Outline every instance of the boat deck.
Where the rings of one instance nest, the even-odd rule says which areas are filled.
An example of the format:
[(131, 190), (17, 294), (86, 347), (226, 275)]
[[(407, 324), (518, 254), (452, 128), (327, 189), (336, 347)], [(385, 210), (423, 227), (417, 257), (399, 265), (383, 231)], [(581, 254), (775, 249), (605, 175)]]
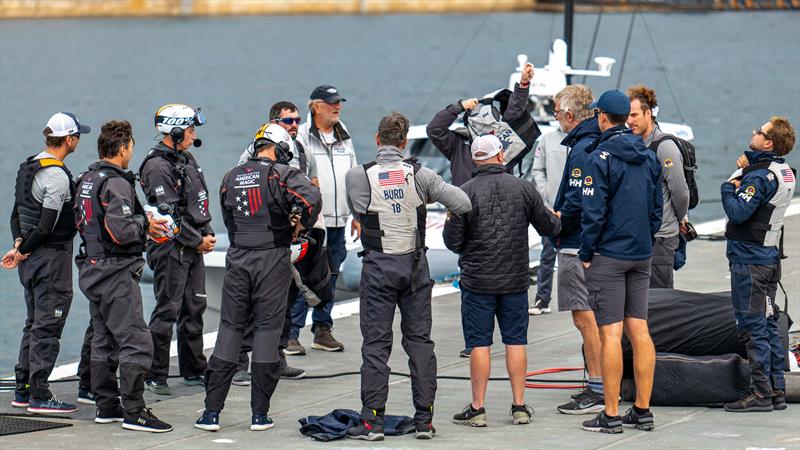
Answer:
[[(761, 414), (734, 414), (703, 407), (653, 407), (657, 429), (652, 432), (630, 431), (616, 436), (580, 431), (579, 424), (588, 416), (568, 416), (557, 413), (554, 406), (565, 401), (572, 390), (527, 389), (526, 399), (536, 410), (533, 424), (515, 427), (509, 423), (510, 394), (508, 382), (490, 381), (487, 398), (488, 427), (484, 429), (462, 427), (451, 423), (450, 418), (470, 401), (470, 382), (440, 379), (437, 392), (435, 424), (439, 433), (433, 441), (417, 441), (412, 436), (388, 437), (381, 444), (344, 440), (326, 444), (314, 442), (298, 433), (298, 419), (308, 415), (323, 415), (337, 408), (360, 409), (358, 375), (326, 379), (282, 380), (272, 400), (271, 414), (277, 425), (264, 433), (249, 431), (249, 388), (232, 386), (221, 420), (222, 429), (214, 434), (198, 430), (191, 425), (204, 405), (202, 387), (183, 387), (178, 380), (171, 380), (172, 397), (157, 397), (147, 391), (146, 400), (159, 417), (174, 425), (175, 430), (164, 435), (124, 431), (119, 425), (96, 425), (92, 421), (95, 408), (83, 405), (69, 421), (73, 427), (0, 438), (1, 448), (304, 448), (516, 448), (800, 448), (800, 405), (794, 404), (784, 411)], [(567, 313), (554, 313), (530, 319), (528, 354), (530, 370), (557, 367), (577, 367), (581, 365), (580, 339)], [(440, 375), (469, 376), (469, 361), (457, 356), (463, 345), (460, 323), (460, 300), (456, 292), (433, 299), (433, 337), (436, 347)], [(688, 266), (676, 273), (677, 289), (711, 292), (730, 289), (723, 241), (700, 240), (689, 245)], [(336, 319), (335, 334), (347, 347), (341, 354), (310, 350), (310, 334), (304, 330), (302, 340), (310, 352), (304, 357), (289, 357), (290, 364), (306, 369), (310, 376), (358, 370), (360, 364), (358, 316)], [(786, 247), (790, 258), (784, 261), (783, 281), (790, 298), (790, 314), (799, 319), (798, 298), (800, 291), (800, 217), (795, 215), (787, 220)], [(413, 412), (409, 379), (392, 375), (387, 413), (409, 415)], [(394, 371), (407, 372), (406, 357), (400, 346), (399, 316), (394, 324), (395, 345), (390, 364)], [(492, 356), (494, 376), (505, 376), (503, 348), (495, 344)], [(74, 399), (76, 383), (54, 383), (55, 394), (64, 399)], [(0, 393), (0, 413), (21, 412), (10, 407), (11, 392)], [(580, 378), (580, 372), (564, 373), (563, 378)]]

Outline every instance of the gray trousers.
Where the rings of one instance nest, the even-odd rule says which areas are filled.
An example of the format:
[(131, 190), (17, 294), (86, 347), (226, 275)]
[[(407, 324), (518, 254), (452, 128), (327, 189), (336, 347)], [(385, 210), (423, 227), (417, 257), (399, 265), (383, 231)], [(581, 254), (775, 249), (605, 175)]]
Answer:
[(280, 368), (279, 344), (284, 324), (289, 286), (291, 281), (290, 266), (290, 251), (287, 247), (263, 250), (229, 248), (226, 257), (226, 271), (223, 284), (220, 325), (214, 350), (207, 366), (205, 410), (219, 412), (223, 409), (234, 374), (238, 370), (243, 338), (252, 319), (253, 335), (251, 397), (251, 407), (253, 414), (266, 414), (269, 410), (271, 397), (275, 390), (281, 373)]
[(60, 348), (60, 339), (71, 304), (73, 295), (72, 282), (72, 242), (59, 249), (43, 246), (36, 249), (18, 266), (18, 276), (23, 287), (26, 306), (26, 319), (22, 334), (18, 362), (15, 368), (17, 391), (21, 393), (29, 392), (31, 396), (37, 399), (49, 399), (52, 395), (49, 389), (48, 379), (54, 367)]
[(203, 316), (207, 303), (205, 284), (205, 268), (202, 254), (191, 248), (185, 247), (174, 241), (161, 245), (149, 244), (147, 256), (149, 266), (154, 271), (154, 289), (157, 302), (150, 319), (149, 326), (154, 346), (153, 363), (147, 378), (153, 380), (166, 381), (169, 370), (169, 349), (172, 337), (173, 328), (177, 323), (177, 334), (179, 373), (184, 377), (201, 376), (205, 371), (207, 362), (203, 350)]
[(656, 237), (654, 246), (650, 274), (650, 288), (667, 288), (672, 289), (674, 286), (674, 265), (675, 253), (679, 244), (679, 238), (677, 235), (669, 237)]
[(423, 250), (405, 255), (390, 255), (372, 251), (367, 252), (363, 257), (360, 290), (360, 326), (363, 338), (362, 351), (361, 384), (362, 416), (368, 420), (371, 416), (384, 410), (388, 395), (388, 381), (390, 370), (388, 360), (392, 349), (393, 337), (392, 325), (396, 306), (400, 309), (401, 319), (402, 346), (409, 358), (408, 364), (411, 376), (412, 395), (415, 408), (415, 421), (427, 423), (432, 420), (434, 402), (437, 385), (437, 367), (433, 341), (430, 336), (432, 323), (431, 312), (431, 295), (433, 282), (430, 278), (427, 259)]
[[(90, 311), (93, 330), (91, 341), (91, 390), (97, 395), (96, 406), (102, 410), (113, 410), (120, 405), (119, 397), (126, 414), (133, 415), (143, 407), (144, 377), (152, 362), (153, 348), (150, 332), (144, 319), (141, 294), (139, 282), (145, 263), (141, 257), (113, 257), (99, 259), (84, 264), (79, 271), (79, 286), (90, 302)], [(120, 374), (118, 383), (116, 372), (118, 368)]]

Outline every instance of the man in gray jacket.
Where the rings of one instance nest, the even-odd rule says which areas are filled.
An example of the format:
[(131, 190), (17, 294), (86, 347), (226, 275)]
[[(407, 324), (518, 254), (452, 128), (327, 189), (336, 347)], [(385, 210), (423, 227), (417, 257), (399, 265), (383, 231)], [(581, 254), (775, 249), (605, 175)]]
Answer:
[(655, 91), (643, 85), (639, 84), (628, 89), (627, 93), (631, 102), (631, 109), (627, 123), (633, 133), (642, 136), (647, 146), (656, 152), (657, 158), (662, 166), (661, 173), (663, 200), (662, 226), (656, 234), (650, 274), (650, 288), (673, 288), (673, 268), (675, 253), (679, 243), (680, 226), (688, 212), (690, 195), (683, 169), (683, 159), (678, 146), (659, 129), (656, 119), (658, 109)]
[(458, 215), (471, 209), (470, 201), (463, 191), (444, 182), (436, 173), (412, 160), (403, 160), (403, 149), (407, 143), (409, 120), (399, 113), (393, 113), (381, 119), (376, 137), (377, 156), (375, 161), (350, 169), (346, 174), (347, 202), (362, 226), (363, 262), (360, 289), (360, 324), (362, 335), (361, 399), (363, 405), (360, 424), (348, 430), (348, 438), (367, 440), (382, 440), (384, 436), (383, 419), (388, 393), (389, 368), (387, 364), (392, 346), (392, 325), (396, 307), (400, 308), (402, 344), (409, 357), (416, 432), (419, 439), (432, 439), (435, 433), (432, 420), (437, 368), (433, 342), (430, 336), (432, 322), (431, 311), (432, 282), (425, 253), (425, 227), (428, 203), (440, 202)]

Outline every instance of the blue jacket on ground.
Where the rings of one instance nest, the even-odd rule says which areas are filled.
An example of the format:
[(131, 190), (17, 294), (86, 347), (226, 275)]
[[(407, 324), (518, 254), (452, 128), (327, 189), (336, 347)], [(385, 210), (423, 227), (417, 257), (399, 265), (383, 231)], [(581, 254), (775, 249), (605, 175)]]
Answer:
[(591, 261), (595, 252), (616, 259), (634, 261), (643, 260), (652, 257), (653, 236), (660, 230), (663, 200), (660, 177), (661, 168), (654, 152), (648, 149), (640, 136), (633, 135), (625, 126), (616, 126), (605, 131), (596, 142), (596, 148), (589, 146), (585, 150), (589, 155), (584, 174), (582, 193), (582, 230), (579, 256), (582, 261)]
[(581, 122), (562, 140), (561, 145), (567, 146), (570, 150), (567, 158), (558, 192), (554, 202), (553, 210), (561, 212), (561, 233), (551, 240), (556, 248), (571, 248), (576, 249), (580, 247), (582, 190), (584, 166), (590, 154), (585, 149), (593, 145), (594, 141), (602, 135), (595, 116)]
[[(759, 207), (770, 202), (778, 189), (778, 181), (768, 175), (772, 173), (767, 168), (754, 170), (744, 175), (739, 189), (727, 181), (722, 184), (721, 189), (722, 202), (723, 208), (729, 221), (735, 224), (742, 223), (751, 217)], [(726, 252), (730, 263), (749, 264), (761, 264), (766, 265), (777, 264), (779, 260), (779, 249), (775, 247), (769, 247), (750, 242), (728, 239)], [(751, 165), (764, 162), (773, 161), (779, 163), (784, 163), (784, 159), (771, 152), (751, 151), (746, 151), (745, 154)], [(744, 192), (751, 186), (755, 188), (752, 195), (739, 195), (740, 191)]]

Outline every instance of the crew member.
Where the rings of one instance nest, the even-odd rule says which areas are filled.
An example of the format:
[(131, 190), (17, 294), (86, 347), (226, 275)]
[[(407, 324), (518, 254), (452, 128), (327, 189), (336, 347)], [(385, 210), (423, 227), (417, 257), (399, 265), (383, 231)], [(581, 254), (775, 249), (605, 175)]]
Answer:
[(776, 116), (753, 131), (749, 150), (736, 161), (739, 168), (721, 187), (723, 209), (728, 219), (725, 233), (731, 276), (731, 296), (740, 335), (747, 340), (747, 351), (750, 369), (751, 392), (740, 400), (723, 405), (728, 412), (743, 412), (781, 410), (786, 408), (784, 371), (786, 367), (785, 354), (777, 323), (779, 309), (775, 303), (777, 285), (781, 278), (782, 238), (784, 216), (793, 196), (797, 174), (784, 161), (795, 145), (795, 132), (786, 118)]
[[(608, 433), (621, 433), (623, 425), (651, 431), (654, 427), (653, 416), (649, 409), (655, 364), (655, 350), (647, 327), (648, 297), (653, 238), (661, 225), (662, 201), (660, 167), (655, 154), (646, 147), (641, 137), (632, 134), (625, 124), (630, 112), (630, 101), (624, 92), (610, 89), (588, 108), (598, 108), (598, 125), (603, 134), (588, 148), (589, 154), (582, 185), (582, 230), (579, 257), (586, 272), (586, 286), (599, 330), (601, 342), (603, 384), (606, 402), (604, 410), (591, 420), (583, 422), (583, 430)], [(618, 413), (618, 402), (622, 371), (621, 339), (623, 328), (633, 347), (636, 395), (634, 404), (621, 419)]]
[(432, 286), (425, 249), (426, 204), (438, 201), (455, 213), (466, 213), (472, 208), (469, 199), (463, 191), (446, 183), (434, 172), (411, 160), (403, 161), (403, 149), (407, 143), (409, 120), (401, 114), (395, 112), (380, 120), (376, 136), (377, 156), (375, 161), (349, 170), (346, 177), (348, 204), (362, 226), (361, 242), (364, 247), (360, 291), (360, 324), (362, 335), (361, 400), (363, 405), (360, 424), (348, 430), (348, 438), (382, 441), (384, 436), (383, 419), (388, 393), (389, 368), (387, 364), (392, 345), (392, 324), (396, 307), (400, 308), (402, 343), (409, 358), (417, 438), (433, 438), (435, 431), (432, 421), (436, 382), (436, 361), (433, 342), (430, 337), (431, 325), (431, 294)]
[(203, 314), (206, 308), (205, 271), (203, 254), (212, 251), (216, 240), (212, 229), (207, 186), (201, 168), (188, 149), (193, 145), (198, 148), (202, 143), (196, 136), (195, 127), (203, 125), (205, 121), (200, 111), (181, 104), (170, 104), (159, 108), (155, 116), (155, 125), (163, 139), (147, 154), (140, 168), (140, 181), (147, 203), (172, 216), (179, 230), (174, 239), (149, 240), (147, 246), (147, 261), (154, 274), (154, 287), (156, 302), (149, 324), (154, 347), (153, 362), (147, 377), (147, 388), (160, 395), (169, 395), (170, 391), (167, 382), (169, 366), (169, 350), (173, 328), (177, 323), (177, 343), (179, 371), (185, 385), (203, 385), (202, 375), (206, 368), (206, 358), (203, 352)]
[(477, 167), (472, 179), (461, 186), (472, 202), (472, 210), (463, 214), (452, 214), (445, 225), (443, 236), (447, 248), (459, 255), (462, 323), (466, 346), (473, 349), (470, 358), (470, 371), (472, 383), (472, 402), (460, 413), (454, 416), (453, 423), (471, 426), (486, 426), (486, 414), (484, 404), (491, 366), (490, 354), (495, 317), (498, 321), (506, 351), (506, 363), (512, 390), (512, 424), (529, 424), (534, 411), (525, 402), (524, 395), (527, 369), (528, 301), (528, 289), (530, 285), (529, 264), (528, 226), (532, 224), (541, 237), (554, 236), (560, 229), (559, 219), (548, 209), (532, 184), (507, 172), (505, 167), (503, 145), (495, 135), (484, 135), (473, 140), (471, 152)]
[[(86, 260), (79, 268), (79, 283), (81, 290), (89, 300), (93, 329), (91, 356), (92, 391), (97, 395), (96, 423), (122, 422), (123, 429), (161, 433), (171, 431), (172, 426), (158, 419), (143, 401), (144, 377), (151, 364), (153, 347), (149, 330), (144, 319), (139, 281), (145, 264), (142, 255), (148, 232), (156, 236), (166, 230), (162, 221), (150, 223), (135, 193), (135, 175), (127, 170), (134, 150), (131, 124), (126, 121), (112, 121), (103, 125), (98, 140), (99, 161), (91, 165), (88, 171), (82, 175), (76, 193), (75, 206), (80, 215), (78, 224), (86, 251)], [(120, 373), (119, 382), (116, 374), (118, 368)]]
[(11, 406), (27, 408), (30, 413), (70, 413), (78, 410), (76, 405), (57, 400), (49, 389), (48, 379), (53, 369), (59, 352), (61, 334), (72, 303), (72, 243), (75, 232), (72, 205), (74, 190), (72, 175), (62, 161), (76, 150), (82, 134), (90, 133), (90, 127), (81, 125), (73, 113), (59, 112), (50, 117), (44, 130), (46, 149), (37, 154), (29, 157), (21, 164), (17, 173), (14, 203), (11, 216), (11, 229), (14, 240), (13, 248), (4, 255), (1, 266), (9, 270), (18, 267), (19, 278), (24, 290), (27, 314), (21, 341), (18, 362), (15, 368), (16, 382), (15, 395)]
[(675, 253), (679, 244), (680, 225), (684, 222), (690, 204), (690, 192), (684, 173), (684, 162), (680, 151), (675, 142), (659, 128), (656, 118), (658, 107), (655, 91), (643, 85), (639, 84), (628, 89), (627, 93), (630, 99), (631, 109), (627, 123), (633, 133), (642, 137), (646, 145), (655, 151), (661, 166), (661, 175), (663, 199), (662, 225), (656, 236), (654, 245), (651, 269), (650, 288), (673, 288), (673, 281)]
[(289, 245), (298, 232), (313, 226), (321, 207), (320, 193), (303, 173), (287, 164), (290, 155), (289, 136), (283, 128), (274, 124), (264, 124), (256, 133), (253, 143), (258, 155), (243, 165), (235, 167), (224, 176), (220, 189), (220, 200), (230, 243), (226, 258), (226, 271), (223, 285), (220, 324), (216, 344), (206, 372), (205, 410), (195, 424), (197, 428), (210, 431), (219, 430), (219, 416), (238, 365), (243, 336), (252, 316), (253, 338), (251, 397), (252, 419), (250, 429), (256, 431), (266, 430), (274, 425), (269, 415), (270, 400), (281, 374), (279, 345), (292, 275)]
[(555, 95), (555, 104), (558, 120), (562, 129), (568, 132), (562, 143), (570, 149), (554, 204), (555, 210), (560, 214), (562, 229), (554, 241), (558, 254), (557, 292), (559, 311), (570, 311), (574, 325), (580, 331), (587, 376), (587, 387), (581, 392), (573, 395), (571, 400), (557, 407), (558, 411), (565, 414), (595, 414), (602, 411), (604, 404), (600, 337), (594, 313), (590, 305), (584, 275), (584, 270), (578, 257), (578, 250), (580, 246), (582, 187), (586, 162), (590, 154), (586, 149), (593, 149), (592, 143), (602, 135), (592, 111), (588, 107), (593, 101), (592, 91), (584, 85), (570, 85)]

